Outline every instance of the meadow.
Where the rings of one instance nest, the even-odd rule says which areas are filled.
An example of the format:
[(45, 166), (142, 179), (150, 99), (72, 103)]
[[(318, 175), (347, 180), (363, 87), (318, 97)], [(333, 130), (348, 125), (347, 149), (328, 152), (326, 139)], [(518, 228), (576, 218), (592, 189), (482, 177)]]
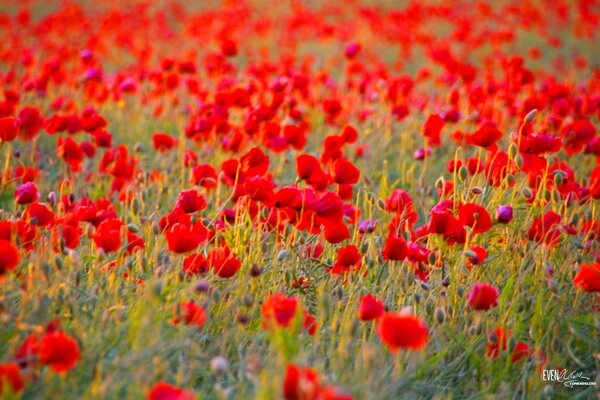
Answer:
[(600, 52), (597, 47), (600, 22), (600, 2), (583, 0), (471, 1), (198, 1), (0, 1), (0, 399), (285, 399), (289, 400), (546, 398), (569, 399), (598, 398), (600, 377)]

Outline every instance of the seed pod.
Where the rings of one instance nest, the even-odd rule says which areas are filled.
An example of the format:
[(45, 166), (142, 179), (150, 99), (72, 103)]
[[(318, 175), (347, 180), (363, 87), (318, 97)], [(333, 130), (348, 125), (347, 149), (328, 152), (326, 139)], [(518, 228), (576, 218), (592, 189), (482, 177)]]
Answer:
[(538, 110), (534, 108), (524, 117), (524, 121), (525, 123), (529, 123), (533, 121), (535, 118), (538, 111)]
[(516, 165), (520, 170), (523, 166), (523, 162), (524, 162), (523, 158), (519, 153), (515, 158), (515, 163)]
[(443, 324), (444, 320), (445, 320), (446, 316), (444, 309), (441, 307), (437, 307), (435, 311), (435, 317), (436, 321), (440, 324)]

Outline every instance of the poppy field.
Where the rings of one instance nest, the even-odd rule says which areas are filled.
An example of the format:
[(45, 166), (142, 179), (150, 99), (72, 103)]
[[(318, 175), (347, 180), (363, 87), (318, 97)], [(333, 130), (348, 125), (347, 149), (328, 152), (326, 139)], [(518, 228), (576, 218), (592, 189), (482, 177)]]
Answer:
[(84, 1), (0, 0), (0, 399), (264, 399), (315, 400), (451, 398), (597, 398), (600, 371), (600, 2), (592, 0), (469, 1), (465, 0), (222, 1), (112, 0)]

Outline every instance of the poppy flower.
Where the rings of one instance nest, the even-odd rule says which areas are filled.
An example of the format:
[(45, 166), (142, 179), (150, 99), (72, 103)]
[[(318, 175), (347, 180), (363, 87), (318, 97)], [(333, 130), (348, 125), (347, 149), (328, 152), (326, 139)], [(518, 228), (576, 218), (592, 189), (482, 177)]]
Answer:
[(441, 136), (440, 138), (441, 131), (444, 126), (445, 122), (439, 115), (433, 114), (428, 117), (424, 124), (422, 128), (422, 135), (427, 138), (427, 145), (434, 147), (439, 147), (441, 143)]
[(242, 263), (232, 251), (227, 246), (223, 246), (210, 251), (207, 258), (210, 265), (215, 271), (220, 278), (229, 278), (236, 274), (241, 267)]
[(8, 142), (12, 141), (19, 135), (21, 123), (19, 119), (11, 117), (0, 118), (0, 140), (3, 142)]
[(409, 254), (409, 250), (407, 241), (401, 236), (396, 236), (392, 234), (389, 234), (386, 240), (382, 255), (385, 260), (396, 261), (401, 261), (407, 258)]
[(297, 157), (296, 161), (298, 177), (305, 181), (317, 190), (323, 189), (329, 185), (331, 179), (330, 175), (324, 172), (318, 159), (308, 154), (304, 154)]
[(338, 159), (333, 163), (333, 167), (332, 176), (334, 182), (340, 184), (353, 184), (357, 183), (359, 178), (360, 174), (359, 170), (349, 161), (345, 159)]
[(152, 137), (152, 144), (154, 149), (162, 153), (170, 150), (174, 148), (177, 144), (177, 139), (167, 134), (163, 133), (155, 133)]
[(586, 292), (600, 292), (600, 264), (596, 262), (597, 263), (586, 263), (582, 264), (579, 270), (575, 276), (573, 280), (574, 285), (579, 287)]
[(552, 211), (548, 211), (540, 218), (535, 218), (528, 231), (528, 239), (539, 243), (543, 243), (551, 247), (557, 244), (560, 239), (560, 223), (562, 219), (560, 215)]
[(36, 108), (29, 106), (22, 108), (19, 112), (18, 118), (20, 121), (20, 126), (21, 128), (19, 136), (23, 141), (29, 141), (33, 139), (39, 132), (43, 128), (44, 124), (44, 120), (40, 113)]
[(124, 225), (124, 223), (118, 219), (110, 218), (102, 221), (92, 236), (92, 238), (97, 247), (108, 253), (116, 252), (120, 249), (122, 242), (121, 233), (121, 229)]
[(80, 353), (79, 346), (76, 341), (67, 335), (64, 331), (59, 330), (55, 330), (50, 332), (46, 332), (42, 337), (39, 344), (39, 352), (40, 362), (44, 364), (50, 365), (55, 372), (63, 372), (68, 371), (75, 367), (80, 358)]
[(393, 353), (400, 349), (421, 350), (426, 346), (428, 338), (428, 326), (419, 318), (410, 314), (387, 312), (379, 320), (377, 327), (377, 332), (380, 338), (388, 347), (389, 351)]
[(481, 147), (489, 151), (495, 152), (497, 148), (496, 142), (503, 136), (502, 132), (499, 130), (493, 122), (487, 122), (482, 125), (475, 133), (471, 135), (467, 135), (467, 142), (473, 145)]
[(21, 391), (24, 387), (25, 383), (22, 377), (19, 365), (14, 363), (9, 363), (7, 364), (0, 364), (0, 396), (4, 395), (8, 395), (9, 391), (16, 393)]
[(276, 293), (264, 301), (261, 307), (261, 321), (263, 329), (267, 330), (272, 329), (275, 327), (289, 327), (296, 315), (298, 307), (298, 301), (296, 298), (287, 296), (282, 293)]
[[(507, 331), (503, 328), (496, 328), (496, 329), (488, 333), (488, 339), (487, 348), (488, 346), (487, 356), (492, 359), (496, 359), (499, 355), (507, 349), (507, 338), (512, 337), (512, 331)], [(530, 348), (526, 343), (516, 342), (515, 347), (511, 356), (512, 363), (515, 363), (524, 358), (528, 357), (532, 353)]]
[(195, 189), (181, 191), (176, 202), (176, 207), (179, 207), (187, 213), (193, 213), (205, 209), (207, 205), (206, 199)]
[(488, 284), (484, 283), (479, 283), (474, 286), (468, 295), (467, 299), (469, 304), (472, 309), (477, 310), (487, 310), (498, 305), (497, 301), (498, 297), (498, 290), (494, 287)]
[(211, 165), (207, 164), (201, 164), (193, 167), (190, 179), (190, 183), (196, 185), (206, 188), (211, 188), (217, 186), (217, 173), (215, 169)]
[(347, 59), (352, 59), (360, 52), (361, 48), (360, 44), (353, 42), (355, 43), (351, 43), (344, 49), (344, 54)]
[(351, 272), (355, 272), (359, 270), (361, 266), (361, 262), (362, 256), (358, 250), (355, 245), (348, 245), (338, 249), (336, 261), (331, 268), (330, 272), (335, 275), (336, 274)]
[(475, 256), (469, 256), (467, 259), (470, 266), (482, 264), (485, 260), (487, 256), (487, 251), (484, 247), (476, 245), (471, 247), (470, 250)]
[(402, 216), (403, 220), (407, 222), (409, 227), (415, 224), (418, 218), (418, 215), (414, 208), (413, 200), (409, 194), (404, 191), (400, 189), (396, 189), (385, 199), (385, 210), (390, 212), (394, 212)]
[(201, 222), (197, 221), (194, 225), (189, 224), (177, 223), (169, 229), (165, 231), (165, 237), (166, 237), (169, 250), (177, 254), (186, 253), (196, 249), (207, 237), (208, 232)]
[(183, 262), (183, 271), (188, 275), (199, 275), (203, 274), (208, 273), (210, 267), (209, 262), (201, 253), (195, 253), (197, 254), (192, 254), (186, 257)]
[(194, 393), (185, 390), (174, 386), (164, 382), (159, 382), (151, 389), (148, 395), (148, 400), (194, 400)]
[(53, 225), (55, 220), (55, 215), (45, 204), (39, 203), (30, 203), (25, 210), (23, 214), (23, 220), (40, 227), (49, 227)]
[(299, 367), (294, 364), (289, 364), (286, 368), (283, 387), (283, 395), (286, 400), (300, 400), (317, 399), (319, 391), (321, 388), (318, 375), (315, 371), (309, 368), (305, 368)]
[(491, 229), (492, 225), (491, 217), (485, 208), (477, 204), (471, 203), (467, 203), (459, 206), (458, 213), (458, 219), (462, 225), (471, 227), (473, 233), (482, 233)]
[(35, 202), (40, 199), (40, 194), (38, 188), (36, 184), (32, 182), (27, 182), (15, 189), (14, 195), (16, 203), (21, 205), (30, 203)]
[(358, 315), (360, 320), (365, 321), (369, 321), (377, 319), (384, 315), (385, 311), (385, 307), (384, 304), (371, 295), (369, 294), (361, 297), (359, 310)]
[(513, 208), (509, 205), (501, 205), (496, 209), (495, 216), (495, 220), (500, 223), (506, 224), (510, 222), (512, 220), (513, 216)]
[(81, 164), (83, 160), (84, 156), (83, 150), (81, 148), (72, 138), (68, 137), (67, 138), (59, 137), (57, 144), (57, 156), (65, 161), (70, 167), (73, 172), (78, 172), (81, 168)]
[(187, 302), (180, 302), (179, 307), (175, 307), (174, 310), (175, 315), (171, 322), (172, 324), (176, 324), (183, 323), (186, 325), (193, 325), (200, 329), (204, 324), (206, 320), (206, 314), (204, 310), (201, 306), (191, 301)]
[(15, 269), (19, 263), (21, 256), (19, 251), (15, 245), (11, 242), (0, 238), (0, 279), (7, 273)]

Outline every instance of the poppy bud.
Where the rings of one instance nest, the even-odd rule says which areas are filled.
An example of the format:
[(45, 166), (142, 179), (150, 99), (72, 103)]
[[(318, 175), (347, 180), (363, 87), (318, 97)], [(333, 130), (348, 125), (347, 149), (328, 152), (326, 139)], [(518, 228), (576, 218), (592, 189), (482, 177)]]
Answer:
[(498, 341), (498, 337), (496, 332), (495, 331), (491, 331), (488, 335), (488, 343), (493, 346), (495, 346), (496, 345)]
[(509, 341), (508, 339), (507, 348), (510, 353), (512, 353), (513, 352), (516, 346), (516, 340), (514, 337), (510, 337)]
[(465, 180), (467, 177), (468, 171), (466, 167), (465, 166), (461, 166), (461, 167), (458, 172), (459, 172), (459, 177), (461, 181), (465, 181)]
[(472, 193), (476, 195), (479, 195), (483, 193), (483, 189), (482, 189), (478, 187), (473, 187), (470, 189), (471, 193)]
[(435, 183), (435, 187), (438, 189), (442, 189), (444, 186), (444, 184), (445, 182), (443, 177), (439, 177), (436, 181)]
[(13, 154), (15, 158), (20, 158), (21, 154), (22, 153), (18, 150), (15, 150)]
[(252, 265), (250, 269), (250, 274), (252, 277), (256, 277), (262, 274), (262, 268), (256, 264), (252, 264)]
[(515, 163), (516, 165), (520, 170), (523, 166), (524, 160), (522, 156), (519, 153), (515, 158)]
[(278, 261), (284, 261), (290, 254), (290, 252), (289, 251), (284, 249), (279, 252), (277, 256)]
[(152, 286), (152, 294), (156, 297), (160, 297), (164, 286), (162, 280), (156, 280)]
[(444, 287), (448, 287), (450, 284), (450, 279), (447, 277), (446, 277), (442, 280), (442, 284)]
[(385, 201), (382, 199), (378, 199), (377, 202), (377, 206), (381, 211), (385, 211)]
[(428, 263), (431, 265), (435, 264), (437, 257), (435, 253), (434, 252), (430, 252), (428, 256)]
[(515, 178), (514, 177), (512, 174), (508, 174), (506, 178), (508, 185), (513, 185), (514, 183)]
[(528, 188), (526, 187), (522, 189), (522, 193), (525, 198), (529, 200), (529, 199), (533, 198), (533, 194), (531, 190)]
[(538, 110), (534, 108), (524, 117), (524, 121), (525, 123), (529, 123), (533, 121), (534, 120)]
[(515, 143), (511, 143), (508, 149), (508, 154), (510, 159), (515, 159), (513, 158), (517, 155), (518, 149), (517, 145)]
[(342, 300), (344, 296), (344, 291), (342, 286), (340, 285), (339, 284), (336, 288), (336, 294), (339, 299)]
[(435, 318), (439, 324), (443, 324), (444, 321), (446, 316), (445, 312), (442, 307), (437, 307), (435, 311)]
[(55, 192), (51, 192), (47, 195), (46, 200), (52, 208), (56, 203), (56, 196)]

